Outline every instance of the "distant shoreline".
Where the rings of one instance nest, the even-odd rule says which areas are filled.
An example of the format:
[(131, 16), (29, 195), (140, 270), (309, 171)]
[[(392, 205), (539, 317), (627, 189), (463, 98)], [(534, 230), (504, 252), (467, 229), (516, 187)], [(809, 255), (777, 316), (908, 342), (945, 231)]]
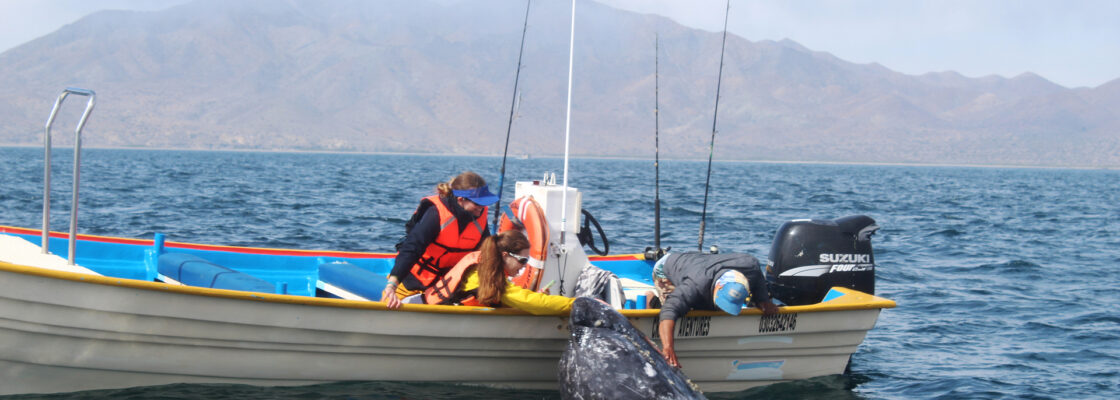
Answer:
[[(871, 166), (934, 167), (963, 168), (1026, 169), (1098, 170), (1120, 170), (1120, 166), (1073, 166), (1027, 165), (975, 164), (946, 164), (924, 163), (882, 162), (803, 161), (787, 160), (758, 160), (714, 159), (715, 162), (732, 163), (781, 164), (834, 165)], [(109, 146), (84, 146), (83, 149), (114, 150), (160, 151), (234, 152), (251, 153), (299, 153), (355, 155), (388, 155), (450, 157), (478, 157), (501, 158), (500, 154), (465, 154), (445, 153), (387, 152), (320, 150), (242, 149), (202, 149), (162, 147), (152, 148)], [(636, 157), (580, 155), (572, 155), (572, 159), (610, 160), (654, 161), (653, 158)], [(16, 144), (0, 144), (0, 148), (41, 148), (41, 145)], [(661, 161), (687, 161), (702, 162), (708, 160), (700, 158), (662, 158)], [(563, 155), (532, 156), (532, 159), (563, 159)], [(519, 159), (521, 154), (509, 155), (509, 159)], [(69, 149), (73, 147), (57, 147), (61, 149)]]

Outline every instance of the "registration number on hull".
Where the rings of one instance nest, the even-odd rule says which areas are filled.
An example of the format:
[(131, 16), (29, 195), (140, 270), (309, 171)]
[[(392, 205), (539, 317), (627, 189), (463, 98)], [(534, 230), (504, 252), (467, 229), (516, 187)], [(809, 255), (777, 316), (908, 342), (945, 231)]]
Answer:
[(765, 316), (767, 315), (762, 316), (759, 323), (758, 329), (758, 333), (787, 332), (793, 331), (796, 329), (797, 317), (797, 313), (791, 314), (780, 314)]

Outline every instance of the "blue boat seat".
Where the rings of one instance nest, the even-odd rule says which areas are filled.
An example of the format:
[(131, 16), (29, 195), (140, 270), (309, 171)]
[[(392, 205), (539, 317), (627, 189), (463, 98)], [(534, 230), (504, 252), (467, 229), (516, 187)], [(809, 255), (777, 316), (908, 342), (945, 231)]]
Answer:
[(276, 293), (275, 285), (262, 279), (218, 265), (196, 256), (183, 253), (166, 253), (159, 256), (158, 261), (158, 271), (161, 276), (174, 280), (184, 285), (200, 287), (267, 293)]
[(316, 285), (317, 288), (332, 295), (343, 299), (376, 301), (380, 300), (382, 291), (389, 282), (386, 277), (350, 263), (349, 262), (327, 262), (319, 264), (319, 280)]

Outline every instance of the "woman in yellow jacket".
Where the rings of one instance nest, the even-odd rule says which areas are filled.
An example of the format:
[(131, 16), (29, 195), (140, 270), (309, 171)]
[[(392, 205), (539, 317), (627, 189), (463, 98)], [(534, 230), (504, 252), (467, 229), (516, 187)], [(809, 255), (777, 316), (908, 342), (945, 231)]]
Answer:
[(461, 260), (446, 274), (440, 278), (423, 293), (424, 301), (428, 304), (455, 304), (494, 307), (503, 306), (517, 308), (536, 315), (565, 313), (570, 311), (573, 298), (534, 292), (511, 283), (508, 278), (516, 275), (527, 264), (529, 253), (529, 242), (521, 232), (514, 230), (487, 237), (483, 240), (480, 250), (469, 254)]

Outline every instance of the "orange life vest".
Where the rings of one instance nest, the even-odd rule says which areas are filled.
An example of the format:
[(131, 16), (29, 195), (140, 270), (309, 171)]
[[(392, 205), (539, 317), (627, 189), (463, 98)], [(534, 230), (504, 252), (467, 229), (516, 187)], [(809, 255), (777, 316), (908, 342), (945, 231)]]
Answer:
[(424, 291), (423, 296), (425, 304), (442, 305), (458, 304), (470, 306), (484, 306), (476, 299), (478, 288), (467, 291), (458, 291), (460, 285), (465, 283), (465, 277), (469, 269), (476, 266), (480, 253), (476, 251), (466, 255), (450, 270), (438, 279)]
[(428, 206), (435, 206), (439, 214), (440, 231), (434, 242), (429, 245), (416, 263), (410, 268), (410, 273), (425, 287), (431, 286), (434, 281), (454, 266), (467, 254), (477, 249), (482, 239), (482, 235), (486, 228), (486, 217), (488, 213), (488, 207), (484, 207), (483, 213), (464, 230), (460, 233), (458, 222), (453, 212), (446, 206), (438, 195), (434, 195), (423, 198), (417, 210), (418, 214), (425, 212)]

